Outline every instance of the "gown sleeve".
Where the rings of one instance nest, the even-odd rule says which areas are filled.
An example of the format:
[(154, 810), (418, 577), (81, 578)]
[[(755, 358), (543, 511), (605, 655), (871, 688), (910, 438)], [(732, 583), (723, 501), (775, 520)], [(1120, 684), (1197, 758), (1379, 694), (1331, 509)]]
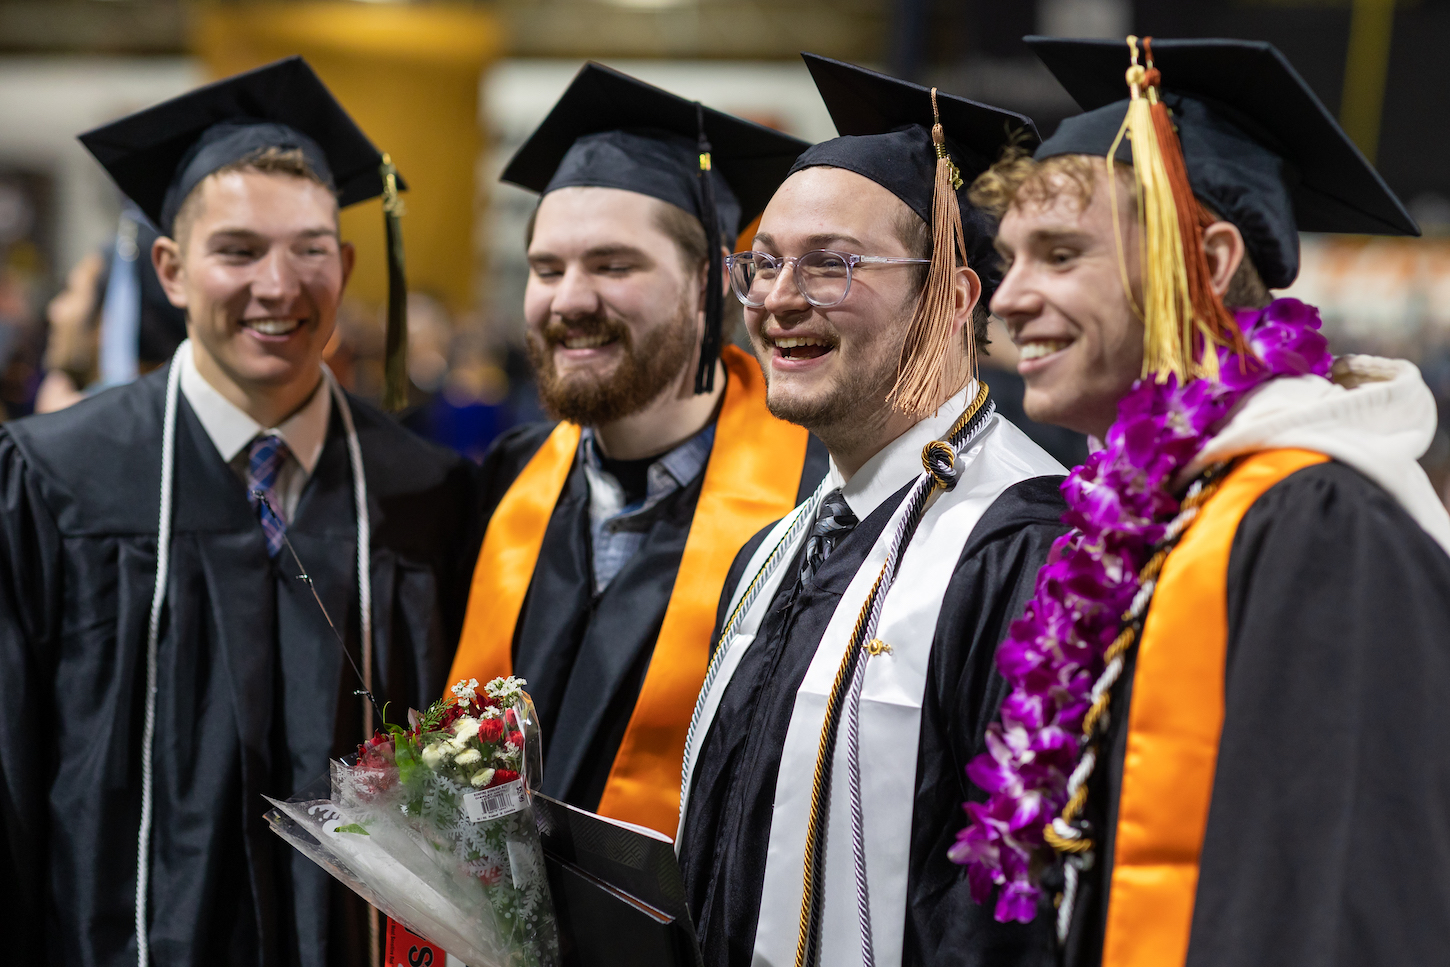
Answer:
[(907, 967), (958, 967), (1048, 967), (1056, 962), (1053, 939), (1045, 916), (1028, 925), (995, 922), (991, 902), (983, 906), (972, 901), (964, 867), (951, 862), (946, 853), (967, 821), (961, 803), (986, 796), (966, 779), (965, 766), (985, 748), (984, 735), (1008, 689), (1005, 680), (995, 671), (995, 650), (1032, 596), (1038, 571), (1045, 562), (1054, 540), (1067, 529), (1059, 520), (1065, 508), (1059, 491), (1061, 476), (1027, 479), (1004, 492), (981, 518), (957, 563), (945, 597), (934, 641), (922, 709), (903, 963)]
[(7, 922), (33, 926), (7, 932), (6, 955), (17, 963), (45, 963), (45, 899), (48, 895), (48, 798), (52, 769), (45, 723), (54, 719), (51, 701), (58, 623), (60, 534), (35, 480), (10, 434), (0, 429), (0, 824), (0, 904), (7, 912)]
[(1330, 463), (1302, 470), (1274, 486), (1249, 509), (1235, 535), (1228, 573), (1229, 631), (1224, 720), (1195, 905), (1187, 967), (1349, 967), (1353, 965), (1444, 963), (1450, 914), (1450, 690), (1450, 559), (1386, 493), (1343, 464)]

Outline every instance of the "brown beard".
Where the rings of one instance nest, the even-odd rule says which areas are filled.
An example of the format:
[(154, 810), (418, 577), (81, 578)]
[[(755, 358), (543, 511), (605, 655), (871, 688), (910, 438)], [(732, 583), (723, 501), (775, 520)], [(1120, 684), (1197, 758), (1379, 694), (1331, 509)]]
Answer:
[[(564, 322), (552, 318), (541, 333), (528, 333), (527, 352), (535, 371), (541, 406), (552, 417), (584, 426), (600, 426), (636, 413), (660, 396), (679, 376), (692, 359), (697, 339), (689, 305), (681, 304), (675, 323), (660, 325), (645, 334), (636, 345), (633, 332), (623, 321), (605, 314)], [(603, 377), (585, 371), (562, 377), (554, 366), (553, 348), (561, 345), (570, 330), (588, 335), (603, 335), (621, 348), (622, 358), (611, 374)]]

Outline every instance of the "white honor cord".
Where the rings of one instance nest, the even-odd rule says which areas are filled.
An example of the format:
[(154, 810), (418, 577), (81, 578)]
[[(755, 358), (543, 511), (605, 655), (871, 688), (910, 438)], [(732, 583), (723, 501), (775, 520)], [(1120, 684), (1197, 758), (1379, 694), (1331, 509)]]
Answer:
[(148, 624), (146, 693), (142, 745), (142, 804), (138, 838), (135, 910), (135, 925), (139, 967), (149, 967), (149, 948), (147, 924), (147, 902), (149, 887), (149, 852), (153, 805), (153, 742), (155, 727), (160, 622), (169, 571), (172, 518), (175, 435), (182, 353), (189, 350), (189, 341), (183, 341), (172, 357), (168, 377), (164, 411), (156, 576)]
[[(370, 548), (371, 538), (367, 488), (360, 444), (354, 422), (346, 396), (329, 367), (323, 364), (322, 369), (340, 413), (344, 425), (354, 484), (355, 512), (357, 523), (357, 552), (362, 668), (364, 688), (371, 694), (373, 686), (372, 654), (373, 650), (371, 587), (370, 572)], [(370, 737), (374, 730), (372, 702), (365, 699), (363, 703), (365, 737)]]
[[(173, 499), (176, 426), (182, 353), (189, 350), (189, 341), (183, 341), (171, 359), (164, 411), (156, 576), (148, 625), (146, 698), (142, 744), (142, 806), (138, 837), (135, 924), (139, 967), (149, 967), (147, 904), (149, 885), (149, 852), (154, 796), (153, 753), (156, 707), (160, 624), (169, 573)], [(372, 626), (370, 572), (370, 523), (367, 511), (367, 493), (360, 446), (348, 401), (330, 370), (324, 364), (323, 369), (344, 424), (354, 483), (358, 540), (358, 568), (364, 679), (364, 687), (371, 691)], [(365, 703), (365, 727), (371, 732), (371, 706)]]
[[(886, 599), (899, 571), (901, 559), (920, 521), (921, 515), (908, 513), (899, 522), (883, 566), (880, 592), (875, 596), (860, 640), (867, 653), (854, 670), (846, 707), (848, 796), (851, 825), (853, 860), (863, 967), (874, 967), (874, 957), (860, 779), (859, 752), (860, 701), (869, 660), (889, 651), (873, 643)], [(995, 401), (988, 400), (970, 424), (965, 438), (955, 447), (958, 461), (991, 423), (995, 410)], [(940, 494), (932, 473), (923, 472), (903, 503), (907, 505), (920, 501), (923, 507)]]

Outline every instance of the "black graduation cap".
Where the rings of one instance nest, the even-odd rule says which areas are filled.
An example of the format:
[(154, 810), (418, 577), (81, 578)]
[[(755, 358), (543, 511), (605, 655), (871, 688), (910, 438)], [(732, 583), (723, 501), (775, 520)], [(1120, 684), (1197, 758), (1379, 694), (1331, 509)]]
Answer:
[(721, 243), (731, 247), (741, 226), (759, 215), (807, 143), (763, 126), (706, 107), (592, 61), (583, 66), (552, 110), (509, 162), (500, 179), (543, 194), (564, 187), (606, 187), (628, 190), (663, 200), (693, 214), (706, 226), (708, 246), (712, 256), (706, 308), (707, 326), (695, 391), (708, 393), (713, 387), (714, 364), (720, 348), (721, 266), (715, 253)]
[(122, 191), (167, 236), (172, 232), (174, 219), (189, 194), (207, 176), (260, 150), (274, 147), (300, 150), (314, 172), (332, 187), (342, 208), (383, 194), (389, 255), (389, 304), (385, 404), (400, 409), (406, 394), (406, 295), (397, 193), (407, 187), (388, 159), (370, 141), (302, 58), (294, 56), (205, 86), (80, 135), (79, 139), (110, 174)]
[[(838, 167), (855, 172), (889, 189), (930, 226), (937, 159), (932, 140), (933, 110), (931, 89), (851, 64), (812, 54), (801, 54), (841, 136), (811, 147), (798, 158), (790, 172), (817, 166)], [(948, 151), (963, 180), (957, 191), (970, 265), (982, 279), (984, 305), (1001, 279), (992, 245), (995, 220), (971, 204), (966, 194), (974, 178), (989, 167), (1008, 143), (1016, 143), (1029, 150), (1038, 143), (1037, 131), (1030, 117), (938, 91), (937, 104)]]
[[(1155, 66), (1162, 74), (1161, 96), (1172, 112), (1193, 193), (1240, 229), (1255, 267), (1268, 287), (1285, 288), (1295, 279), (1299, 265), (1298, 231), (1406, 235), (1421, 234), (1406, 209), (1279, 50), (1268, 42), (1221, 39), (1154, 39), (1150, 42)], [(1086, 113), (1065, 120), (1034, 154), (1038, 159), (1067, 154), (1107, 155), (1128, 110), (1124, 74), (1131, 61), (1125, 41), (1064, 39), (1030, 36), (1024, 39)], [(1116, 159), (1131, 162), (1131, 150), (1125, 138)]]

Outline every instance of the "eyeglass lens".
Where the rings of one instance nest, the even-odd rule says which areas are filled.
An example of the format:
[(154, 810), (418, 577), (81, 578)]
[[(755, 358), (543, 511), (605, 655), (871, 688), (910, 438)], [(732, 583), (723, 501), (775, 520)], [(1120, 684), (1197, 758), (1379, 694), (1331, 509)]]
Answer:
[[(837, 253), (826, 251), (812, 251), (795, 260), (794, 279), (803, 296), (815, 306), (824, 308), (836, 305), (845, 299), (850, 284), (851, 272), (849, 263)], [(784, 267), (785, 260), (758, 253), (742, 253), (733, 260), (730, 273), (732, 288), (743, 303), (752, 307), (762, 306)]]

